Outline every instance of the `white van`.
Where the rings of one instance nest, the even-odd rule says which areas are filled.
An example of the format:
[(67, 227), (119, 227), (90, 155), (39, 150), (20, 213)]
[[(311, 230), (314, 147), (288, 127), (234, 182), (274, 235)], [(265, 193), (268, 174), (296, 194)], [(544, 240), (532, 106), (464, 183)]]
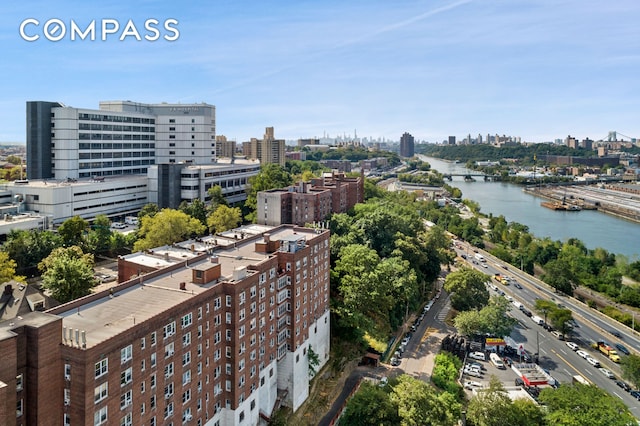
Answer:
[(491, 353), (490, 356), (490, 360), (491, 362), (496, 368), (501, 369), (506, 369), (504, 362), (502, 360), (499, 355), (495, 353)]
[(514, 306), (520, 310), (523, 310), (524, 308), (523, 304), (520, 302), (514, 300), (512, 303)]
[(125, 223), (129, 225), (138, 225), (138, 217), (134, 216), (126, 216), (125, 219)]
[(544, 320), (538, 316), (533, 315), (531, 318), (533, 322), (539, 325), (544, 325)]

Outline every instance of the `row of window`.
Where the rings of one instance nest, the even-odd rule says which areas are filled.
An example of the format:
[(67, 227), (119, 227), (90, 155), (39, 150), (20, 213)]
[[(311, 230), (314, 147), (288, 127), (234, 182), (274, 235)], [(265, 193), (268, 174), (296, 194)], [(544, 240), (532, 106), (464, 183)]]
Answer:
[(78, 119), (81, 120), (99, 121), (110, 122), (138, 123), (145, 124), (155, 124), (155, 119), (153, 118), (133, 117), (112, 115), (94, 114), (82, 113), (78, 113)]
[(79, 160), (90, 159), (103, 159), (137, 157), (155, 157), (155, 151), (132, 151), (128, 152), (79, 152)]
[(155, 132), (155, 127), (143, 126), (129, 126), (104, 124), (86, 123), (80, 122), (78, 128), (80, 130), (87, 130), (110, 131), (143, 132)]
[(123, 149), (134, 149), (138, 150), (145, 149), (155, 149), (155, 143), (86, 143), (83, 142), (79, 143), (79, 150), (103, 150), (112, 149), (116, 150)]
[[(110, 134), (88, 133), (79, 133), (79, 140), (143, 140), (155, 140), (155, 135), (153, 134), (149, 135), (145, 134), (140, 135), (136, 134)], [(56, 135), (52, 134), (53, 138)]]
[(79, 162), (79, 169), (96, 169), (100, 168), (123, 167), (136, 166), (147, 165), (151, 165), (155, 164), (155, 159), (147, 159), (143, 160), (133, 160), (113, 161), (95, 162), (97, 161), (89, 162)]

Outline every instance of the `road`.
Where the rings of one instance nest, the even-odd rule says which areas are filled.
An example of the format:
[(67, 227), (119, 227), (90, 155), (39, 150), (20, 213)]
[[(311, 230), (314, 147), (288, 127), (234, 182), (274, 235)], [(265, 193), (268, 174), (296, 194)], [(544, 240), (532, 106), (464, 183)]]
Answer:
[[(610, 344), (621, 343), (634, 353), (640, 350), (640, 340), (634, 331), (571, 297), (561, 296), (541, 281), (509, 265), (505, 271), (505, 263), (483, 251), (467, 245), (459, 241), (456, 250), (459, 255), (465, 254), (470, 265), (491, 276), (497, 273), (513, 277), (523, 288), (518, 289), (512, 285), (505, 286), (494, 281), (498, 287), (514, 300), (523, 303), (532, 313), (536, 298), (551, 300), (571, 310), (578, 325), (570, 339), (596, 359), (606, 368), (613, 372), (618, 379), (622, 376), (619, 365), (614, 363), (598, 351), (590, 347), (591, 342), (603, 340)], [(531, 353), (540, 352), (539, 364), (550, 372), (559, 382), (571, 382), (573, 375), (580, 374), (599, 387), (618, 397), (629, 407), (636, 418), (640, 418), (640, 408), (637, 400), (615, 384), (615, 380), (610, 379), (569, 348), (564, 341), (559, 340), (541, 326), (536, 324), (515, 307), (511, 311), (511, 315), (518, 320), (518, 324), (511, 337), (518, 343), (524, 343), (526, 349)], [(474, 259), (475, 249), (485, 257), (486, 262), (480, 262)], [(620, 332), (621, 338), (617, 338), (610, 334), (611, 329)], [(495, 291), (489, 290), (495, 295)]]

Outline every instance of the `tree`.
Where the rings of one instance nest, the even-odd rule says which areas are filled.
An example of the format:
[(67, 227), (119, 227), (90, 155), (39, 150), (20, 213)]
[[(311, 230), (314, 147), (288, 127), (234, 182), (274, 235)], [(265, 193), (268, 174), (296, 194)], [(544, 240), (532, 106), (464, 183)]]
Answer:
[(548, 424), (553, 425), (581, 426), (588, 425), (627, 426), (637, 422), (622, 401), (596, 386), (577, 384), (565, 384), (556, 389), (545, 389), (540, 392), (539, 401), (547, 406), (548, 411), (546, 417)]
[(640, 356), (633, 354), (629, 354), (631, 355), (621, 358), (621, 365), (623, 377), (629, 381), (633, 384), (635, 388), (640, 388)]
[(491, 297), (487, 306), (482, 308), (479, 313), (481, 320), (484, 326), (483, 332), (496, 336), (509, 336), (517, 322), (515, 318), (507, 315), (510, 309), (510, 303), (505, 299), (501, 297)]
[(22, 160), (20, 157), (13, 155), (9, 155), (8, 157), (7, 155), (6, 161), (9, 163), (17, 165), (21, 165), (22, 164)]
[(236, 207), (232, 208), (225, 205), (219, 205), (217, 209), (207, 218), (207, 225), (212, 233), (220, 233), (236, 227), (241, 223), (242, 217), (240, 209)]
[(450, 273), (445, 280), (444, 287), (447, 292), (451, 293), (451, 303), (455, 310), (461, 311), (470, 310), (476, 308), (480, 308), (486, 305), (489, 299), (489, 293), (485, 285), (486, 282), (490, 280), (489, 276), (473, 269), (467, 267), (463, 267), (457, 271)]
[(534, 309), (538, 312), (544, 315), (544, 322), (547, 323), (547, 317), (549, 313), (556, 309), (557, 309), (557, 305), (553, 302), (548, 300), (540, 299), (536, 299)]
[(65, 303), (83, 296), (90, 294), (91, 288), (95, 286), (96, 282), (93, 270), (93, 255), (83, 253), (81, 248), (77, 246), (66, 247), (68, 248), (61, 247), (56, 249), (37, 266), (42, 272), (42, 283), (43, 287), (51, 292), (51, 296), (62, 303)]
[(192, 217), (199, 220), (203, 225), (207, 226), (207, 206), (200, 199), (196, 198), (190, 203), (184, 201), (179, 205), (178, 210), (179, 210)]
[(20, 282), (25, 282), (25, 277), (16, 275), (16, 269), (17, 265), (15, 261), (9, 257), (8, 253), (4, 251), (0, 251), (0, 284), (13, 280)]
[(56, 233), (50, 231), (28, 230), (13, 230), (8, 234), (6, 242), (2, 246), (3, 250), (8, 253), (10, 258), (16, 261), (17, 267), (17, 271), (22, 274), (33, 275), (37, 273), (37, 265), (56, 248), (62, 246), (62, 237)]
[(79, 216), (75, 216), (64, 221), (58, 229), (58, 233), (62, 238), (63, 244), (68, 246), (75, 245), (80, 245), (84, 243), (84, 233), (89, 229), (89, 223), (84, 219)]
[(141, 210), (138, 214), (138, 218), (141, 223), (143, 218), (143, 217), (148, 216), (152, 217), (156, 215), (160, 210), (157, 204), (153, 203), (147, 203)]
[(105, 252), (109, 250), (111, 246), (110, 242), (112, 232), (110, 228), (110, 220), (106, 215), (102, 214), (96, 216), (91, 226), (91, 231), (89, 231), (88, 237), (89, 245), (98, 252)]
[(215, 185), (208, 189), (207, 193), (209, 200), (209, 211), (212, 212), (216, 210), (218, 206), (223, 205), (227, 206), (229, 205), (223, 194), (222, 189), (219, 185)]
[(549, 314), (549, 318), (552, 326), (556, 329), (562, 333), (563, 337), (571, 332), (573, 327), (569, 324), (572, 319), (572, 310), (567, 309), (556, 308), (551, 310)]
[(255, 221), (255, 211), (257, 207), (257, 193), (261, 191), (289, 186), (292, 182), (292, 177), (284, 168), (277, 164), (273, 163), (269, 163), (261, 166), (260, 172), (256, 175), (249, 178), (247, 189), (247, 199), (244, 205), (252, 211), (248, 216), (246, 220)]
[(318, 366), (320, 365), (320, 360), (318, 355), (313, 349), (311, 345), (309, 345), (307, 353), (308, 359), (309, 377), (313, 377), (316, 375)]
[(181, 211), (170, 209), (163, 209), (154, 216), (143, 216), (138, 233), (140, 237), (134, 244), (134, 250), (139, 251), (171, 244), (184, 240), (195, 235), (202, 235), (206, 229), (198, 219), (193, 218)]
[(340, 419), (340, 425), (349, 426), (378, 426), (395, 425), (400, 424), (400, 420), (397, 407), (395, 403), (391, 401), (388, 393), (383, 389), (364, 380), (357, 393), (351, 398), (350, 398)]
[(572, 280), (572, 275), (570, 266), (565, 260), (555, 259), (546, 263), (544, 266), (545, 273), (543, 274), (542, 279), (556, 290), (562, 293), (572, 295), (574, 286)]
[(394, 385), (389, 399), (398, 406), (398, 413), (401, 419), (400, 425), (405, 426), (419, 426), (423, 425), (446, 426), (452, 426), (456, 424), (460, 414), (460, 404), (455, 401), (455, 397), (447, 392), (438, 394), (434, 388), (427, 383), (405, 374), (398, 377), (398, 383)]
[(495, 376), (491, 376), (489, 386), (487, 389), (481, 391), (472, 398), (467, 408), (467, 418), (476, 426), (497, 426), (517, 424), (520, 423), (511, 421), (511, 409), (512, 403), (501, 382)]

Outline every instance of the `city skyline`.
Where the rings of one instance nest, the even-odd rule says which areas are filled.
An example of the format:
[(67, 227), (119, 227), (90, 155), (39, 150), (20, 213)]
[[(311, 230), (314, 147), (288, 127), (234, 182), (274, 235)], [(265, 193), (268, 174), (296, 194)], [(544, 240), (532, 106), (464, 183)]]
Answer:
[[(612, 130), (631, 137), (640, 136), (634, 114), (640, 88), (634, 72), (639, 64), (640, 4), (628, 0), (606, 5), (595, 1), (533, 1), (511, 2), (462, 0), (458, 1), (346, 2), (215, 2), (196, 1), (185, 4), (156, 1), (129, 2), (119, 1), (96, 5), (67, 1), (51, 4), (43, 1), (4, 5), (0, 20), (0, 42), (3, 48), (3, 98), (0, 102), (0, 142), (25, 142), (24, 107), (28, 100), (60, 101), (70, 106), (96, 108), (101, 100), (128, 100), (152, 103), (187, 103), (206, 102), (216, 106), (217, 132), (239, 142), (261, 137), (265, 127), (274, 127), (278, 138), (291, 139), (354, 134), (397, 140), (407, 130), (419, 141), (442, 142), (448, 135), (509, 134), (521, 136), (523, 141), (542, 142), (567, 137), (602, 139)], [(91, 20), (116, 19), (124, 25), (130, 18), (142, 31), (146, 19), (178, 20), (179, 38), (175, 41), (118, 41), (119, 33), (105, 41), (98, 40), (50, 41), (43, 38), (29, 43), (20, 37), (19, 26), (27, 18), (39, 19), (40, 26), (29, 26), (29, 34), (41, 33), (44, 22), (55, 17), (70, 26), (72, 20), (84, 28)]]

